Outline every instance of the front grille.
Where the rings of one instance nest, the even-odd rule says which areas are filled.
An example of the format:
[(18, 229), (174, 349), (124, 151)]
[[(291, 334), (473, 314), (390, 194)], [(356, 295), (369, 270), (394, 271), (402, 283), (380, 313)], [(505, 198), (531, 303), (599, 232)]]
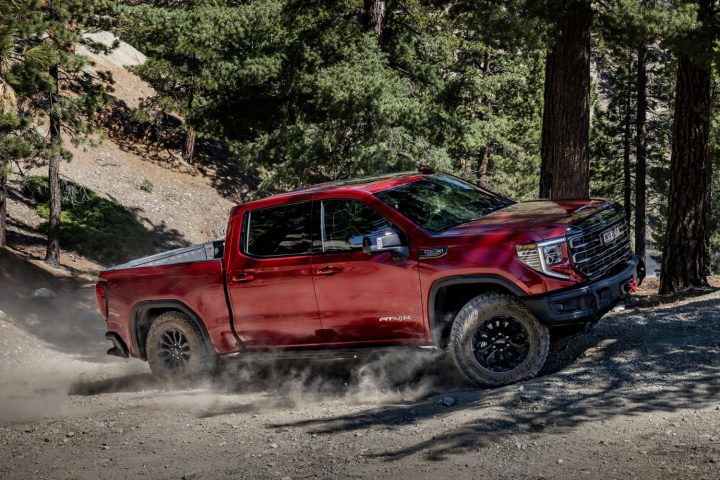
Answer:
[[(613, 206), (602, 210), (591, 216), (573, 225), (568, 232), (568, 243), (572, 262), (575, 269), (591, 279), (599, 277), (610, 271), (616, 266), (629, 260), (632, 255), (630, 243), (629, 227), (618, 206)], [(603, 244), (602, 234), (616, 228), (619, 227), (618, 237)]]

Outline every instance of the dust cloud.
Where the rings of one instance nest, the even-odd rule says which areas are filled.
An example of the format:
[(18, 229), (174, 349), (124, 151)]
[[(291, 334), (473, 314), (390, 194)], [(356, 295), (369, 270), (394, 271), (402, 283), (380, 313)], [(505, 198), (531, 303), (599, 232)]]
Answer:
[(126, 361), (126, 368), (140, 368), (144, 370), (125, 374), (119, 371), (115, 374), (86, 375), (72, 383), (68, 391), (70, 395), (93, 396), (111, 393), (124, 394), (130, 403), (192, 412), (201, 418), (234, 413), (255, 413), (279, 410), (296, 410), (315, 405), (384, 405), (414, 402), (434, 394), (463, 385), (463, 380), (455, 375), (454, 368), (444, 357), (433, 351), (399, 351), (347, 359), (281, 359), (248, 358), (239, 355), (222, 359), (217, 373), (190, 386), (170, 385), (158, 382), (147, 371), (147, 365), (137, 360)]
[(40, 418), (89, 414), (78, 402), (68, 401), (68, 396), (78, 397), (118, 394), (131, 405), (155, 405), (192, 411), (201, 416), (228, 410), (241, 412), (300, 408), (309, 404), (334, 402), (351, 405), (389, 404), (415, 401), (454, 386), (463, 385), (450, 361), (436, 351), (400, 349), (343, 359), (292, 358), (272, 359), (239, 355), (223, 358), (216, 374), (189, 388), (161, 384), (153, 378), (146, 363), (139, 360), (108, 357), (105, 353), (109, 345), (104, 338), (105, 325), (97, 310), (92, 275), (57, 276), (38, 264), (9, 251), (1, 251), (0, 256), (0, 409), (0, 423), (22, 422)]
[(325, 402), (337, 402), (354, 405), (410, 403), (450, 388), (463, 384), (463, 380), (458, 377), (453, 366), (445, 356), (435, 351), (400, 349), (380, 354), (362, 355), (352, 359), (286, 359), (273, 361), (258, 359), (245, 360), (240, 356), (227, 362), (213, 379), (211, 384), (217, 391), (225, 394), (240, 393), (252, 393), (264, 395), (265, 399), (248, 408), (264, 409), (287, 408), (300, 408), (310, 403)]

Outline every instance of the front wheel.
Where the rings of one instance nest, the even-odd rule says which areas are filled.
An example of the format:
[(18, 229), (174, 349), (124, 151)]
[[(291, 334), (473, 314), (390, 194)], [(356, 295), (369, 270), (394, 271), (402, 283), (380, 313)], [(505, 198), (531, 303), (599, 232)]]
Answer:
[(454, 362), (463, 374), (472, 381), (482, 386), (502, 386), (535, 377), (543, 366), (547, 357), (550, 343), (548, 328), (543, 325), (513, 296), (499, 293), (485, 293), (476, 297), (466, 304), (457, 314), (452, 328), (449, 349)]
[(148, 333), (146, 345), (147, 358), (152, 373), (161, 380), (172, 382), (185, 382), (200, 379), (210, 374), (217, 365), (217, 356), (196, 325), (184, 314), (174, 311), (170, 311), (159, 315), (152, 324)]

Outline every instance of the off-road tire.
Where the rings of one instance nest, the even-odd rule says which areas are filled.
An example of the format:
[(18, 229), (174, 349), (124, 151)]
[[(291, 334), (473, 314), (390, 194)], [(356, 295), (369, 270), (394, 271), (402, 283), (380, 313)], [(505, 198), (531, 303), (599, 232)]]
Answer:
[[(550, 339), (548, 328), (543, 325), (513, 296), (499, 293), (484, 293), (470, 300), (456, 315), (451, 331), (449, 346), (449, 352), (459, 370), (470, 380), (481, 386), (490, 387), (505, 385), (532, 378), (538, 374), (544, 365), (549, 351)], [(483, 366), (476, 358), (473, 352), (473, 336), (483, 323), (497, 317), (511, 317), (525, 328), (527, 335), (527, 354), (520, 364), (511, 370), (499, 372)]]
[[(154, 320), (147, 335), (146, 348), (147, 359), (152, 373), (161, 381), (173, 383), (185, 383), (197, 381), (212, 374), (218, 363), (218, 356), (197, 326), (185, 314), (175, 311), (170, 311), (161, 314)], [(188, 357), (179, 368), (172, 368), (164, 359), (167, 355), (167, 349), (162, 354), (163, 348), (162, 344), (165, 336), (174, 332), (180, 332), (184, 338)]]

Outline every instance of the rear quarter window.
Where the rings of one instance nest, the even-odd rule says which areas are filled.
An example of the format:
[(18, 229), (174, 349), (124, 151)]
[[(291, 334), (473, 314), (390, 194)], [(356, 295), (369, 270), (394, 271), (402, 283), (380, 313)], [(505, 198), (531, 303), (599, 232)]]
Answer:
[(310, 253), (311, 249), (310, 230), (310, 202), (252, 210), (246, 214), (246, 223), (244, 247), (244, 252), (250, 255), (260, 257), (271, 257), (301, 255)]

